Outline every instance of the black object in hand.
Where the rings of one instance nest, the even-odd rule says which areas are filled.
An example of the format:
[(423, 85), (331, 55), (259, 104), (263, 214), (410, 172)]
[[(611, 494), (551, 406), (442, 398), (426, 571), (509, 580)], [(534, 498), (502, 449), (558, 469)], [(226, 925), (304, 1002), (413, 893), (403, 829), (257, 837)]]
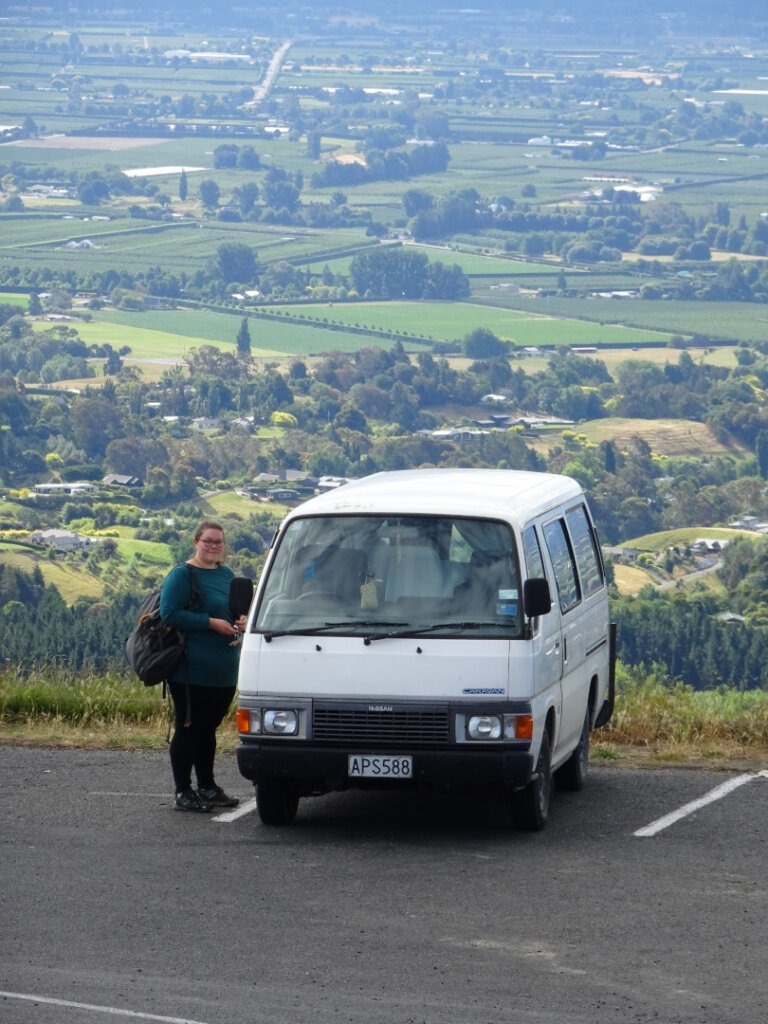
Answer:
[(229, 603), (232, 616), (236, 620), (243, 615), (247, 615), (252, 601), (254, 590), (254, 586), (253, 581), (249, 578), (241, 576), (234, 576), (230, 582), (229, 591)]

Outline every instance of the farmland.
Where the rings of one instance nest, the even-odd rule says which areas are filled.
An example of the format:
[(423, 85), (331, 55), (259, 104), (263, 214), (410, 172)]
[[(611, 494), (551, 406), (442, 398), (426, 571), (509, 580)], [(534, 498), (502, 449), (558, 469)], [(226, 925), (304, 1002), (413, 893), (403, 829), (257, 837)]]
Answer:
[[(588, 6), (481, 4), (468, 9), (367, 1), (363, 18), (328, 5), (218, 9), (167, 1), (156, 11), (138, 0), (128, 9), (9, 10), (0, 23), (0, 307), (0, 463), (4, 623), (44, 598), (40, 578), (66, 598), (34, 623), (41, 637), (5, 635), (17, 658), (43, 658), (67, 636), (74, 664), (115, 666), (105, 635), (119, 635), (137, 593), (185, 553), (184, 540), (202, 515), (225, 521), (235, 572), (257, 576), (275, 523), (286, 510), (271, 484), (301, 479), (292, 502), (308, 496), (320, 476), (345, 477), (418, 465), (544, 468), (574, 476), (589, 490), (601, 538), (615, 547), (650, 536), (641, 565), (616, 565), (617, 601), (661, 580), (682, 585), (638, 601), (654, 624), (649, 648), (675, 652), (668, 634), (683, 626), (683, 595), (691, 583), (697, 637), (709, 636), (710, 660), (682, 665), (697, 685), (715, 685), (743, 668), (749, 686), (762, 685), (763, 576), (760, 551), (734, 542), (729, 592), (713, 573), (690, 582), (686, 541), (746, 514), (768, 519), (768, 313), (768, 124), (766, 22), (764, 7), (744, 0), (738, 26), (711, 0), (649, 0), (641, 15), (598, 0)], [(33, 530), (54, 524), (103, 541), (80, 552), (55, 556), (20, 544)], [(726, 644), (748, 646), (737, 630), (714, 619), (715, 608), (748, 620), (750, 658), (726, 658)], [(34, 494), (41, 481), (64, 484), (57, 494)], [(628, 612), (623, 643), (642, 632)], [(96, 489), (62, 494), (82, 477)]]
[[(535, 227), (499, 230), (485, 214), (432, 244), (413, 246), (432, 261), (460, 267), (469, 280), (471, 299), (449, 312), (432, 303), (391, 302), (387, 311), (361, 297), (336, 299), (332, 316), (310, 305), (301, 315), (279, 301), (259, 352), (308, 354), (394, 338), (450, 342), (481, 326), (520, 346), (600, 345), (609, 348), (668, 344), (670, 337), (705, 338), (714, 345), (761, 342), (766, 320), (760, 303), (695, 301), (681, 296), (677, 273), (705, 274), (702, 264), (640, 261), (630, 247), (609, 259), (570, 263), (560, 256), (564, 230), (545, 227), (593, 204), (596, 224), (606, 188), (636, 189), (647, 221), (658, 211), (658, 234), (670, 233), (669, 210), (678, 206), (702, 227), (727, 203), (729, 223), (753, 229), (765, 212), (766, 150), (739, 137), (738, 125), (764, 116), (768, 103), (761, 88), (768, 57), (754, 42), (762, 23), (744, 20), (744, 46), (727, 56), (716, 47), (697, 50), (692, 74), (687, 40), (677, 53), (668, 38), (662, 61), (654, 44), (655, 10), (641, 29), (623, 17), (628, 53), (614, 54), (596, 26), (579, 25), (577, 54), (545, 22), (485, 11), (412, 14), (401, 9), (391, 26), (377, 11), (326, 32), (302, 32), (302, 15), (296, 14), (297, 32), (278, 61), (282, 16), (265, 8), (257, 35), (237, 28), (184, 19), (170, 8), (162, 29), (143, 14), (105, 16), (54, 25), (7, 18), (0, 32), (0, 110), (6, 123), (34, 122), (22, 136), (0, 144), (6, 167), (29, 169), (16, 193), (22, 207), (1, 212), (4, 257), (25, 277), (44, 270), (63, 279), (114, 272), (140, 278), (157, 268), (180, 279), (191, 300), (190, 280), (209, 273), (218, 248), (235, 243), (251, 247), (262, 271), (287, 264), (312, 276), (347, 277), (354, 254), (384, 240), (412, 242), (405, 200), (414, 189), (444, 205), (468, 192), (497, 212), (505, 208)], [(398, 123), (391, 105), (409, 106), (424, 139), (447, 141), (450, 161), (440, 173), (426, 169), (416, 179), (377, 177), (324, 185), (321, 172), (339, 158), (365, 163), (366, 132), (388, 137)], [(224, 327), (211, 328), (162, 329), (164, 338), (135, 336), (134, 356), (172, 359), (201, 340), (227, 344), (232, 334)], [(104, 175), (124, 174), (138, 187), (102, 198), (71, 187), (51, 196), (39, 182)], [(299, 180), (300, 204), (290, 217), (264, 201), (273, 171)], [(219, 160), (221, 144), (257, 149), (259, 161), (249, 170)], [(583, 160), (568, 139), (609, 139), (599, 160)], [(251, 216), (237, 213), (239, 191), (250, 182), (263, 193)], [(728, 104), (735, 127), (705, 136), (711, 113)], [(314, 227), (301, 211), (344, 211), (332, 227)], [(727, 240), (727, 249), (710, 244), (711, 266), (746, 256)], [(215, 206), (201, 204), (199, 187), (213, 177), (219, 193)], [(689, 123), (700, 117), (703, 131), (683, 131), (675, 109), (686, 103)], [(258, 319), (265, 305), (259, 295), (242, 302), (242, 311)], [(662, 302), (637, 297), (643, 286), (666, 293)], [(333, 117), (337, 92), (350, 96), (341, 117)], [(242, 56), (206, 61), (204, 53), (213, 49)], [(760, 246), (746, 262), (762, 271)], [(216, 298), (240, 311), (226, 290)], [(467, 44), (459, 49), (452, 42), (458, 29)], [(183, 167), (189, 194), (179, 195)], [(166, 56), (195, 52), (195, 60)], [(346, 335), (357, 324), (367, 332)]]

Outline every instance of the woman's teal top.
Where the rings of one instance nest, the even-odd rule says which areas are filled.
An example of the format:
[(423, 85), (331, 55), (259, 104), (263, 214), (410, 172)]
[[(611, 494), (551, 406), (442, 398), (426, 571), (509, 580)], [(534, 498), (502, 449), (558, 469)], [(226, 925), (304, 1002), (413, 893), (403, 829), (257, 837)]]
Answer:
[(165, 578), (161, 590), (160, 613), (163, 620), (186, 635), (185, 654), (171, 678), (171, 682), (213, 686), (231, 687), (236, 685), (240, 646), (232, 646), (232, 637), (220, 634), (210, 629), (210, 618), (218, 618), (233, 622), (233, 618), (229, 605), (229, 584), (234, 575), (231, 569), (224, 565), (209, 569), (190, 568), (197, 580), (198, 596), (191, 609), (189, 605), (192, 592), (188, 563), (174, 566)]

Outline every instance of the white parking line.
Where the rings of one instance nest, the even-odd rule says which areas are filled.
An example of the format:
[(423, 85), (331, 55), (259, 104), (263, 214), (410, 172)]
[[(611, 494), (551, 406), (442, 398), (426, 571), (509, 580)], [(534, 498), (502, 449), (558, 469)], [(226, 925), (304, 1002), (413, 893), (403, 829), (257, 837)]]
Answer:
[(0, 990), (0, 998), (12, 999), (65, 1008), (83, 1010), (121, 1017), (158, 1022), (162, 1024), (204, 1024), (204, 1022), (183, 1018), (166, 1016), (129, 1010), (116, 1007), (89, 1004), (24, 993), (18, 993)]
[(651, 837), (707, 805), (721, 799), (741, 786), (758, 778), (768, 778), (768, 769), (757, 773), (750, 773), (732, 778), (697, 799), (686, 804), (633, 833), (637, 837)]
[(255, 798), (246, 801), (234, 810), (217, 815), (211, 819), (214, 821), (228, 823), (236, 820), (256, 810), (257, 802)]

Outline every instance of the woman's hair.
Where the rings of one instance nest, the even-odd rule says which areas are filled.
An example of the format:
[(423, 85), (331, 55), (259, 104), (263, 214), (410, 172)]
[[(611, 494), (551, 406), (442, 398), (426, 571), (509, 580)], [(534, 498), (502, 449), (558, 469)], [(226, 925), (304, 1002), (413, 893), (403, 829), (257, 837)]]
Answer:
[(225, 535), (223, 527), (218, 523), (213, 521), (204, 520), (196, 528), (193, 536), (195, 541), (199, 541), (203, 533), (207, 530), (214, 530), (219, 531), (224, 538)]

